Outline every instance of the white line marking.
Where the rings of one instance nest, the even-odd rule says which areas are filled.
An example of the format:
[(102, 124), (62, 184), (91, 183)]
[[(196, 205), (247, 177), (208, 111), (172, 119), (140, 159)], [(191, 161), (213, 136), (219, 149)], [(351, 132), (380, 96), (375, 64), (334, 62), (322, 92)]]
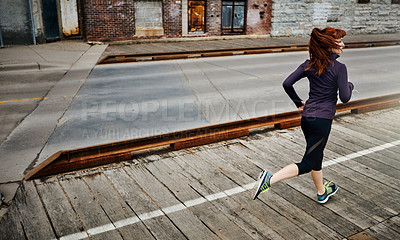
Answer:
[(138, 216), (140, 220), (141, 219), (143, 221), (157, 217), (162, 216), (165, 214), (160, 210), (156, 210), (151, 212), (141, 214)]
[(134, 224), (140, 221), (140, 219), (136, 216), (133, 217), (125, 219), (115, 222), (114, 221), (114, 226), (117, 228), (121, 228), (126, 226)]
[(224, 193), (228, 196), (229, 196), (240, 193), (245, 191), (245, 189), (244, 188), (239, 186), (240, 187), (232, 188), (234, 189), (225, 190)]
[(206, 202), (208, 201), (204, 198), (198, 198), (196, 199), (184, 202), (184, 205), (188, 207), (189, 207), (201, 204), (205, 202)]
[[(94, 228), (88, 229), (87, 231), (90, 235), (94, 235), (109, 231), (115, 230), (122, 227), (134, 224), (140, 221), (143, 221), (151, 219), (171, 213), (180, 211), (193, 206), (199, 205), (208, 201), (212, 201), (229, 196), (241, 193), (251, 189), (254, 185), (254, 181), (253, 183), (248, 184), (230, 189), (217, 193), (184, 202), (183, 204), (179, 204), (164, 208), (162, 210), (157, 210), (150, 212), (141, 214), (137, 217), (133, 217), (115, 222), (114, 224), (108, 224)], [(400, 139), (392, 142), (384, 144), (374, 147), (343, 156), (324, 162), (323, 165), (325, 167), (339, 163), (382, 150), (399, 145), (400, 145)], [(63, 240), (68, 239), (80, 239), (87, 238), (87, 234), (83, 232), (67, 235), (59, 238)]]
[(182, 204), (178, 204), (176, 205), (164, 208), (161, 210), (166, 214), (171, 213), (186, 209), (186, 206)]
[(116, 229), (114, 225), (110, 223), (111, 224), (108, 224), (97, 227), (89, 229), (88, 230), (87, 232), (91, 235), (94, 235), (109, 231), (115, 230)]
[(61, 240), (68, 240), (83, 239), (88, 238), (88, 236), (86, 232), (79, 232), (81, 233), (77, 233), (64, 236), (59, 239)]
[(226, 197), (229, 195), (227, 195), (223, 192), (220, 192), (218, 193), (206, 196), (205, 198), (209, 201), (211, 201)]

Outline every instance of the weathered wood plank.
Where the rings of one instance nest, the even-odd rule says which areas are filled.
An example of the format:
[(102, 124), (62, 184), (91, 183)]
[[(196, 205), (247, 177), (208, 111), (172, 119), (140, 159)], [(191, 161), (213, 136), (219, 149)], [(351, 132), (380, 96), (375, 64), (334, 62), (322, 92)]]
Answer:
[[(400, 179), (399, 171), (396, 169), (384, 163), (375, 160), (366, 155), (352, 159), (352, 160), (360, 163), (366, 166), (370, 167), (396, 179)], [(351, 154), (358, 151), (353, 149), (363, 150), (364, 149), (358, 147), (355, 145), (350, 145), (345, 141), (335, 136), (330, 136), (330, 140), (329, 143), (326, 148), (331, 150), (339, 154), (344, 156), (345, 155)]]
[[(255, 239), (263, 239), (263, 237), (259, 235), (267, 232), (266, 236), (271, 235), (268, 231), (268, 227), (265, 229), (255, 229), (247, 224), (242, 217), (248, 213), (234, 210), (239, 209), (231, 199), (227, 197), (222, 198), (208, 201), (214, 208), (209, 207), (205, 209), (198, 206), (193, 206), (194, 210), (200, 214), (199, 216), (203, 222), (207, 223), (212, 230), (220, 237), (224, 239), (236, 238)], [(197, 192), (205, 198), (206, 197), (220, 192), (221, 190), (211, 185), (196, 171), (190, 171), (188, 164), (185, 168), (178, 164), (182, 162), (176, 158), (166, 161), (162, 161), (165, 163), (173, 170), (180, 173), (183, 181), (190, 185), (193, 190)], [(217, 208), (216, 212), (208, 215), (209, 209)], [(277, 236), (276, 234), (272, 236)], [(254, 232), (250, 231), (254, 230)]]
[[(365, 200), (371, 197), (376, 197), (376, 190), (372, 189), (368, 192), (368, 187), (363, 184), (360, 184), (360, 180), (356, 179), (353, 181), (345, 174), (343, 174), (339, 171), (334, 171), (338, 166), (336, 165), (331, 167), (324, 169), (324, 176), (330, 179), (335, 179), (335, 182), (339, 184), (342, 188), (341, 195), (344, 201), (348, 204), (379, 221), (381, 221), (386, 218), (393, 215), (393, 211), (388, 212), (371, 201)], [(279, 142), (282, 141), (281, 146), (288, 147), (289, 145), (295, 148), (295, 144), (294, 144), (288, 140), (284, 141), (281, 137), (277, 142), (276, 138), (272, 138), (271, 140), (279, 144)], [(353, 193), (357, 193), (364, 198), (361, 198), (353, 194)], [(351, 172), (347, 174), (351, 176)], [(332, 154), (334, 152), (328, 152)], [(300, 153), (299, 156), (303, 156)]]
[(57, 238), (68, 235), (81, 232), (88, 237), (87, 233), (85, 232), (83, 227), (62, 189), (58, 182), (57, 178), (53, 177), (42, 181), (40, 180), (34, 180), (37, 189), (42, 199), (57, 236)]
[[(398, 170), (392, 168), (386, 164), (378, 162), (371, 158), (368, 153), (368, 155), (355, 158), (351, 161), (347, 161), (342, 163), (341, 164), (370, 177), (389, 186), (400, 190), (400, 185)], [(334, 136), (329, 139), (327, 146), (325, 150), (326, 156), (332, 159), (336, 157), (329, 156), (332, 152), (340, 156), (351, 154), (355, 152), (355, 150), (349, 149), (353, 147), (350, 143), (350, 148), (348, 143), (342, 139)], [(287, 133), (284, 135), (300, 136), (300, 132), (294, 131), (293, 132)], [(365, 150), (365, 149), (354, 146), (359, 150)]]
[(16, 240), (27, 239), (25, 236), (24, 230), (22, 226), (21, 218), (20, 214), (18, 210), (18, 206), (14, 201), (9, 208), (7, 212), (3, 217), (0, 222), (0, 239), (3, 240)]
[[(357, 161), (351, 160), (353, 161), (347, 161), (340, 163), (342, 165), (371, 178), (378, 182), (386, 185), (390, 187), (395, 189), (400, 190), (400, 182), (399, 180), (385, 174), (368, 166), (364, 165), (362, 161)], [(332, 146), (337, 147), (333, 142), (329, 141), (327, 147), (324, 152), (327, 159), (334, 159), (343, 156), (335, 152), (335, 149), (331, 149)], [(296, 143), (303, 141), (305, 142), (302, 135), (299, 131), (292, 131), (284, 133), (284, 136), (289, 139)], [(296, 138), (291, 140), (291, 137)], [(341, 146), (338, 147), (341, 149)], [(352, 151), (349, 152), (353, 153)]]
[[(301, 183), (309, 177), (307, 176), (302, 176), (287, 181), (294, 189), (288, 187), (287, 184), (281, 183), (277, 183), (275, 187), (273, 186), (270, 191), (275, 191), (290, 202), (339, 233), (344, 236), (353, 234), (361, 229), (354, 225), (353, 226), (351, 214), (350, 217), (343, 213), (343, 208), (338, 210), (327, 205), (322, 206), (315, 201), (315, 192), (310, 190), (315, 186), (309, 181), (306, 183)], [(253, 149), (252, 151), (245, 147), (240, 147), (243, 149), (235, 149), (231, 147), (232, 150), (239, 152), (246, 152), (247, 156), (255, 159), (266, 156), (272, 158), (279, 159), (275, 154), (269, 153), (266, 155), (257, 154), (261, 151), (255, 147), (248, 144), (250, 143), (242, 142), (247, 146)], [(274, 172), (279, 168), (275, 167), (271, 164), (267, 166)], [(345, 205), (344, 209), (347, 210), (352, 208)], [(329, 220), (323, 217), (330, 215)], [(331, 199), (336, 201), (338, 199)], [(256, 151), (252, 153), (253, 150)], [(345, 220), (342, 216), (346, 218)]]
[(383, 222), (383, 224), (392, 230), (400, 234), (400, 218), (398, 214), (397, 216), (395, 216)]
[[(294, 179), (290, 179), (285, 182), (291, 186), (292, 190), (283, 184), (279, 185), (279, 187), (275, 187), (276, 191), (280, 191), (284, 188), (292, 194), (285, 192), (280, 192), (280, 195), (286, 199), (290, 199), (290, 202), (300, 208), (304, 209), (304, 205), (308, 207), (313, 206), (311, 209), (306, 209), (305, 211), (316, 214), (314, 217), (330, 226), (338, 232), (345, 236), (351, 233), (357, 232), (361, 229), (372, 225), (376, 222), (360, 212), (354, 209), (339, 199), (334, 198), (330, 200), (330, 204), (326, 204), (322, 206), (315, 202), (316, 197), (315, 188), (313, 185), (312, 180), (307, 176), (301, 176)], [(242, 142), (248, 147), (257, 152), (262, 152), (271, 158), (271, 162), (267, 168), (269, 170), (273, 164), (278, 169), (290, 163), (287, 159), (281, 158), (279, 156), (286, 151), (285, 149), (275, 146), (275, 149), (267, 148), (261, 144), (261, 141), (257, 141), (257, 146), (252, 144), (251, 142)], [(329, 223), (319, 215), (320, 211), (326, 210), (327, 208), (332, 212), (327, 215), (338, 218), (337, 214), (342, 217), (334, 221), (330, 219)], [(308, 203), (306, 204), (298, 204), (302, 199)], [(296, 194), (298, 199), (295, 198), (291, 199)], [(292, 192), (294, 188), (297, 192)], [(338, 201), (338, 205), (333, 203)], [(318, 211), (314, 210), (318, 208)], [(335, 224), (338, 225), (336, 228)]]
[[(260, 221), (257, 217), (250, 214), (245, 208), (241, 208), (238, 204), (231, 199), (226, 197), (209, 202), (213, 205), (229, 218), (237, 224), (249, 224), (248, 229), (265, 236), (266, 238), (275, 239), (284, 239), (275, 232), (265, 223)], [(187, 172), (187, 168), (183, 168), (178, 164), (170, 159), (168, 159), (165, 163), (169, 166), (182, 174), (182, 179), (194, 189), (200, 193), (204, 196), (208, 196), (217, 192), (221, 190), (213, 185), (206, 181), (202, 180), (202, 177), (196, 171)], [(245, 219), (246, 221), (237, 221), (241, 219)], [(248, 193), (242, 193), (245, 194), (248, 198)], [(204, 216), (210, 216), (209, 214)]]
[[(346, 124), (342, 125), (338, 124), (333, 124), (332, 128), (334, 129), (333, 133), (344, 135), (346, 140), (354, 142), (365, 148), (368, 148), (368, 146), (373, 146), (385, 144), (400, 139), (400, 135), (391, 137), (381, 131), (372, 133), (370, 134), (365, 131), (365, 128), (369, 128), (368, 126), (364, 126), (362, 129), (354, 130), (351, 128), (352, 124)], [(389, 152), (397, 153), (400, 154), (400, 147), (395, 147), (391, 148), (388, 148)], [(399, 158), (398, 155), (393, 155), (389, 157), (394, 157)]]
[[(392, 189), (381, 183), (357, 172), (352, 169), (345, 167), (344, 163), (336, 164), (328, 168), (324, 168), (324, 175), (331, 179), (336, 178), (335, 182), (347, 190), (341, 194), (348, 203), (352, 203), (353, 207), (363, 209), (363, 213), (374, 214), (372, 216), (379, 221), (397, 213), (398, 209), (396, 202), (400, 194), (397, 193), (387, 194), (393, 192)], [(284, 146), (290, 146), (298, 155), (302, 156), (302, 152), (299, 148), (298, 139), (292, 132), (287, 132), (285, 135), (287, 141), (284, 142)], [(341, 156), (335, 153), (326, 148), (325, 153), (325, 159), (333, 159)], [(376, 207), (377, 203), (384, 208), (388, 208), (388, 212)], [(392, 210), (389, 206), (393, 207), (397, 211)], [(359, 196), (353, 196), (355, 192)]]
[[(333, 131), (331, 134), (333, 137), (342, 139), (345, 141), (341, 141), (349, 148), (355, 152), (360, 151), (388, 143), (376, 139), (374, 143), (366, 141), (366, 137), (362, 138), (356, 138), (343, 132), (339, 132)], [(400, 158), (399, 160), (400, 151), (397, 153), (399, 146), (393, 146), (395, 147), (388, 148), (383, 151), (380, 151), (366, 155), (370, 158), (397, 169), (400, 170)]]
[[(388, 115), (390, 114), (385, 114), (377, 116), (365, 115), (361, 115), (357, 117), (348, 116), (344, 116), (334, 119), (339, 122), (346, 124), (346, 127), (351, 128), (358, 129), (362, 126), (364, 127), (360, 128), (365, 130), (363, 131), (368, 131), (380, 133), (387, 133), (387, 137), (393, 137), (397, 138), (400, 133), (398, 119), (399, 115), (393, 116)], [(381, 136), (386, 138), (386, 134)]]
[(351, 236), (349, 236), (348, 235), (347, 240), (376, 240), (378, 239), (371, 234), (373, 232), (368, 229), (367, 230), (360, 232)]
[[(272, 229), (281, 235), (282, 237), (292, 239), (308, 239), (312, 238), (311, 236), (301, 229), (276, 212), (263, 202), (259, 201), (252, 201), (248, 192), (246, 192), (230, 196), (237, 202), (241, 204), (244, 208), (249, 209), (250, 212), (261, 220), (270, 225)], [(184, 169), (189, 171), (193, 169), (199, 172), (204, 180), (216, 186), (220, 191), (237, 187), (238, 185), (225, 176), (219, 171), (202, 162), (201, 159), (194, 155), (189, 155), (179, 161), (181, 165)], [(273, 219), (276, 221), (267, 221), (266, 218)], [(184, 167), (185, 163), (189, 166)]]
[(149, 195), (150, 197), (162, 210), (169, 207), (173, 206), (180, 205), (183, 209), (179, 211), (169, 213), (165, 213), (171, 220), (183, 233), (187, 238), (193, 237), (200, 234), (202, 231), (206, 231), (205, 235), (210, 231), (197, 217), (193, 212), (184, 206), (182, 204), (170, 190), (165, 187), (164, 182), (162, 185), (156, 178), (160, 175), (152, 175), (144, 166), (138, 165), (133, 165), (124, 169), (129, 173), (135, 181), (145, 193)]
[(380, 223), (370, 228), (375, 234), (375, 235), (377, 238), (378, 239), (400, 239), (400, 232), (396, 231), (389, 227), (384, 223)]
[(20, 212), (21, 220), (27, 239), (50, 239), (55, 238), (55, 235), (44, 208), (33, 182), (23, 182), (23, 184), (17, 191), (15, 199), (15, 203), (18, 207), (18, 211)]
[(396, 216), (395, 216), (388, 220), (393, 227), (394, 230), (400, 230), (400, 216), (398, 215)]
[[(233, 203), (231, 199), (223, 198), (224, 199), (211, 201), (200, 205), (190, 207), (201, 219), (204, 214), (205, 208), (207, 205), (211, 205), (217, 208), (222, 212), (216, 210), (215, 214), (219, 215), (224, 214), (235, 224), (239, 226), (254, 239), (281, 239), (281, 237), (274, 232), (267, 226), (249, 213), (246, 209), (241, 209), (237, 204)], [(166, 171), (167, 166), (163, 167), (164, 171), (170, 173), (163, 181), (164, 184), (167, 179), (169, 189), (173, 191), (180, 201), (190, 201), (197, 198), (195, 196), (202, 197), (197, 192), (199, 188), (195, 184), (191, 184), (195, 181), (187, 181), (187, 178), (182, 176), (177, 164), (169, 160), (169, 165), (174, 167), (178, 172), (172, 170), (172, 169)], [(216, 193), (204, 187), (205, 192), (199, 192), (206, 196), (207, 193)], [(171, 174), (171, 171), (172, 171), (176, 174)], [(157, 172), (161, 173), (161, 169)]]
[[(272, 191), (268, 195), (268, 206), (269, 206), (281, 214), (296, 225), (312, 236), (317, 239), (336, 239), (343, 237), (311, 216), (307, 213), (301, 210)], [(228, 149), (226, 148), (222, 147), (217, 150), (204, 151), (197, 154), (204, 159), (210, 164), (218, 168), (231, 179), (240, 185), (244, 185), (256, 180), (248, 175), (244, 172), (230, 164), (235, 161), (240, 162), (244, 162), (243, 157), (239, 158), (231, 151), (223, 151)], [(229, 159), (228, 161), (222, 159), (220, 154)]]
[[(82, 180), (87, 184), (109, 219), (110, 219), (114, 225), (116, 222), (125, 220), (131, 218), (137, 217), (138, 216), (134, 213), (108, 180), (105, 175), (97, 171), (87, 170), (85, 171), (81, 171)], [(154, 239), (142, 222), (137, 222), (137, 223), (122, 227), (118, 229), (118, 230), (124, 239)]]
[(145, 219), (145, 218), (149, 213), (160, 210), (154, 203), (149, 196), (145, 194), (133, 180), (123, 169), (119, 168), (108, 168), (110, 169), (103, 170), (103, 172), (115, 187), (118, 191), (125, 201), (136, 214), (144, 218), (142, 221), (148, 229), (156, 239), (185, 239), (184, 235), (181, 233), (171, 221), (170, 219), (163, 215), (157, 217)]
[(339, 186), (342, 186), (352, 194), (348, 197), (352, 197), (354, 203), (359, 205), (359, 209), (380, 221), (399, 213), (400, 207), (398, 204), (398, 200), (397, 196), (392, 196), (394, 190), (365, 176), (352, 171), (340, 164), (331, 167), (337, 172), (333, 172), (329, 170), (323, 173), (329, 178), (335, 177), (335, 175), (340, 177), (334, 179)]
[[(196, 192), (178, 176), (179, 173), (175, 172), (162, 162), (161, 161), (156, 163), (149, 163), (145, 165), (146, 169), (158, 179), (164, 186), (168, 188), (179, 201), (183, 203), (191, 200), (203, 197)], [(187, 208), (195, 214), (199, 219), (197, 220), (193, 219), (192, 222), (188, 222), (188, 224), (181, 225), (179, 224), (178, 226), (185, 234), (189, 239), (219, 239), (217, 235), (212, 231), (210, 227), (214, 223), (203, 222), (201, 219), (201, 215), (204, 214), (205, 209), (213, 208), (210, 203), (204, 203)], [(216, 208), (214, 214), (220, 214)]]
[(101, 226), (112, 224), (111, 222), (93, 194), (86, 184), (84, 183), (79, 175), (64, 175), (59, 178), (59, 182), (69, 199), (71, 204), (78, 215), (83, 224), (85, 228), (88, 232), (91, 238), (96, 239), (122, 239), (122, 238), (118, 230), (104, 231), (98, 234), (91, 232), (91, 230)]

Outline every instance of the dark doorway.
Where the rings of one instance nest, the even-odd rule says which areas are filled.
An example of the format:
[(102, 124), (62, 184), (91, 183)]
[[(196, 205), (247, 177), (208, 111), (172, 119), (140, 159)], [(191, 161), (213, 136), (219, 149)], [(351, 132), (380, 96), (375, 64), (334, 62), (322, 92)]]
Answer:
[(246, 2), (244, 1), (222, 1), (222, 34), (244, 34), (245, 32)]
[(205, 1), (203, 0), (189, 0), (188, 9), (188, 22), (189, 20), (188, 28), (188, 32), (195, 33), (204, 33), (205, 31)]
[(42, 4), (43, 12), (42, 10), (45, 33), (45, 36), (47, 41), (52, 41), (60, 38), (59, 26), (58, 17), (57, 4), (56, 0), (42, 0)]

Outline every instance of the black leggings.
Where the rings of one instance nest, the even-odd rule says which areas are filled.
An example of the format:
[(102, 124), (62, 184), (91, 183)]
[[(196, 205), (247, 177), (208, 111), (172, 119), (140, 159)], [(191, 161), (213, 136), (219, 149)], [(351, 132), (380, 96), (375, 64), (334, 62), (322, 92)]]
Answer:
[(323, 152), (329, 137), (330, 132), (332, 123), (332, 119), (312, 118), (303, 117), (301, 120), (301, 127), (305, 137), (307, 145), (306, 146), (306, 151), (301, 162), (296, 164), (299, 169), (299, 175), (313, 171), (318, 171), (322, 169)]

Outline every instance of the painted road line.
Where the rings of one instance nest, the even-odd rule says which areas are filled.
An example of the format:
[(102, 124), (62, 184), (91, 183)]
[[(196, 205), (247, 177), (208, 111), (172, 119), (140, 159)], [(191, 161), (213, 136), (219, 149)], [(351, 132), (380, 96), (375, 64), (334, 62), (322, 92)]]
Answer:
[(34, 101), (47, 99), (49, 98), (34, 98), (30, 99), (26, 99), (12, 100), (4, 101), (0, 101), (0, 104), (5, 103), (19, 102), (24, 101)]
[[(151, 219), (171, 213), (177, 212), (185, 209), (190, 207), (202, 204), (206, 202), (212, 201), (229, 196), (241, 193), (251, 189), (254, 186), (255, 182), (223, 191), (220, 192), (184, 202), (183, 204), (179, 204), (157, 210), (147, 213), (140, 214), (138, 217), (133, 217), (126, 219), (118, 221), (112, 224), (108, 224), (87, 230), (87, 231), (91, 236), (120, 228), (137, 223), (137, 222)], [(350, 154), (343, 156), (324, 162), (323, 165), (325, 167), (336, 164), (356, 158), (379, 151), (399, 145), (400, 145), (400, 139), (392, 142), (373, 147)], [(87, 234), (83, 232), (73, 234), (61, 237), (60, 239), (80, 239), (87, 238)]]

